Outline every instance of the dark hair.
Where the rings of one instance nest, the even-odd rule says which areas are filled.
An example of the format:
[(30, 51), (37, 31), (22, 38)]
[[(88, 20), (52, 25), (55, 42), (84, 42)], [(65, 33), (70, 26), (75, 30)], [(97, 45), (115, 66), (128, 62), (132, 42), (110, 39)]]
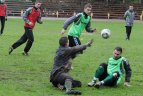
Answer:
[(61, 37), (59, 40), (59, 45), (65, 47), (65, 46), (68, 42), (68, 38), (66, 37)]
[(115, 47), (114, 51), (115, 50), (120, 51), (121, 54), (122, 52), (122, 48), (120, 47)]
[(88, 8), (86, 7), (92, 8), (92, 5), (90, 3), (86, 3), (88, 4), (84, 5), (84, 8)]

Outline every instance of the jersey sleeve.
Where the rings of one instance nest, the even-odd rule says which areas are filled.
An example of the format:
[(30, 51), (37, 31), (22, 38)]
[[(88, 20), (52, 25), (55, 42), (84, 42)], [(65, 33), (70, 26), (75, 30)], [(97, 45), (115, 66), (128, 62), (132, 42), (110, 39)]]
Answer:
[(87, 24), (85, 28), (87, 32), (92, 33), (93, 33), (93, 29), (91, 27), (91, 22), (90, 20), (88, 24)]
[(74, 22), (79, 20), (81, 16), (80, 12), (79, 14), (78, 14), (67, 19), (64, 23), (63, 29), (64, 27), (65, 31), (68, 27), (68, 26)]
[(132, 70), (131, 72), (131, 68), (128, 60), (127, 59), (123, 59), (123, 63), (125, 71), (125, 80), (126, 82), (130, 82), (131, 74)]
[(31, 13), (32, 9), (32, 7), (29, 8), (24, 12), (23, 16), (22, 16), (24, 21), (27, 23), (31, 22), (27, 19), (27, 16)]
[(41, 24), (42, 24), (42, 14), (40, 12), (40, 15), (37, 20), (38, 23)]

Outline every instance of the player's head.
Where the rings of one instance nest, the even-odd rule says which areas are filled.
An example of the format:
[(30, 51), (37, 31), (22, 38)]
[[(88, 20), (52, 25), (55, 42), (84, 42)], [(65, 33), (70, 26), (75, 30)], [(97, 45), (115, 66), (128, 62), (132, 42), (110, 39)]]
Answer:
[(67, 37), (61, 37), (59, 40), (59, 45), (63, 47), (68, 47), (69, 46), (69, 42)]
[(90, 15), (91, 14), (92, 6), (90, 3), (87, 3), (84, 7), (84, 12), (88, 15)]
[(114, 51), (113, 52), (114, 58), (117, 59), (120, 57), (121, 57), (122, 52), (122, 48), (120, 47), (115, 47)]
[(41, 0), (36, 0), (35, 2), (35, 6), (36, 8), (40, 8), (42, 3)]
[(132, 11), (133, 11), (133, 6), (129, 6), (129, 10)]

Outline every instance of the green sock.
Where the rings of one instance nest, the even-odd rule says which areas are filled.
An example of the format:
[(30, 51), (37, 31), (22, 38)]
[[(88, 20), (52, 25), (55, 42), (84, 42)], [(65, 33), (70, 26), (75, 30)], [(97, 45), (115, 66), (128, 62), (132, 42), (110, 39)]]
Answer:
[(104, 82), (104, 84), (106, 84), (110, 82), (113, 78), (113, 75), (109, 75), (103, 80)]

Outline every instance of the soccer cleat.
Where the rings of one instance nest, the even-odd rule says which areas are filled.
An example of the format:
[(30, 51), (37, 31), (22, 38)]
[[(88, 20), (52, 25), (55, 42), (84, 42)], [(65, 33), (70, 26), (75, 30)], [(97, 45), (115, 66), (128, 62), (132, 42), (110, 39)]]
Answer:
[(96, 83), (96, 81), (92, 80), (92, 81), (88, 83), (89, 88), (90, 87), (93, 87)]
[(100, 82), (99, 82), (94, 85), (94, 86), (99, 89), (101, 87), (102, 83)]
[(14, 49), (12, 48), (14, 47), (10, 47), (9, 50), (9, 56), (11, 54)]
[(21, 53), (25, 56), (29, 56), (30, 55), (26, 52)]
[(83, 94), (79, 91), (71, 90), (65, 93), (68, 95), (79, 95)]

